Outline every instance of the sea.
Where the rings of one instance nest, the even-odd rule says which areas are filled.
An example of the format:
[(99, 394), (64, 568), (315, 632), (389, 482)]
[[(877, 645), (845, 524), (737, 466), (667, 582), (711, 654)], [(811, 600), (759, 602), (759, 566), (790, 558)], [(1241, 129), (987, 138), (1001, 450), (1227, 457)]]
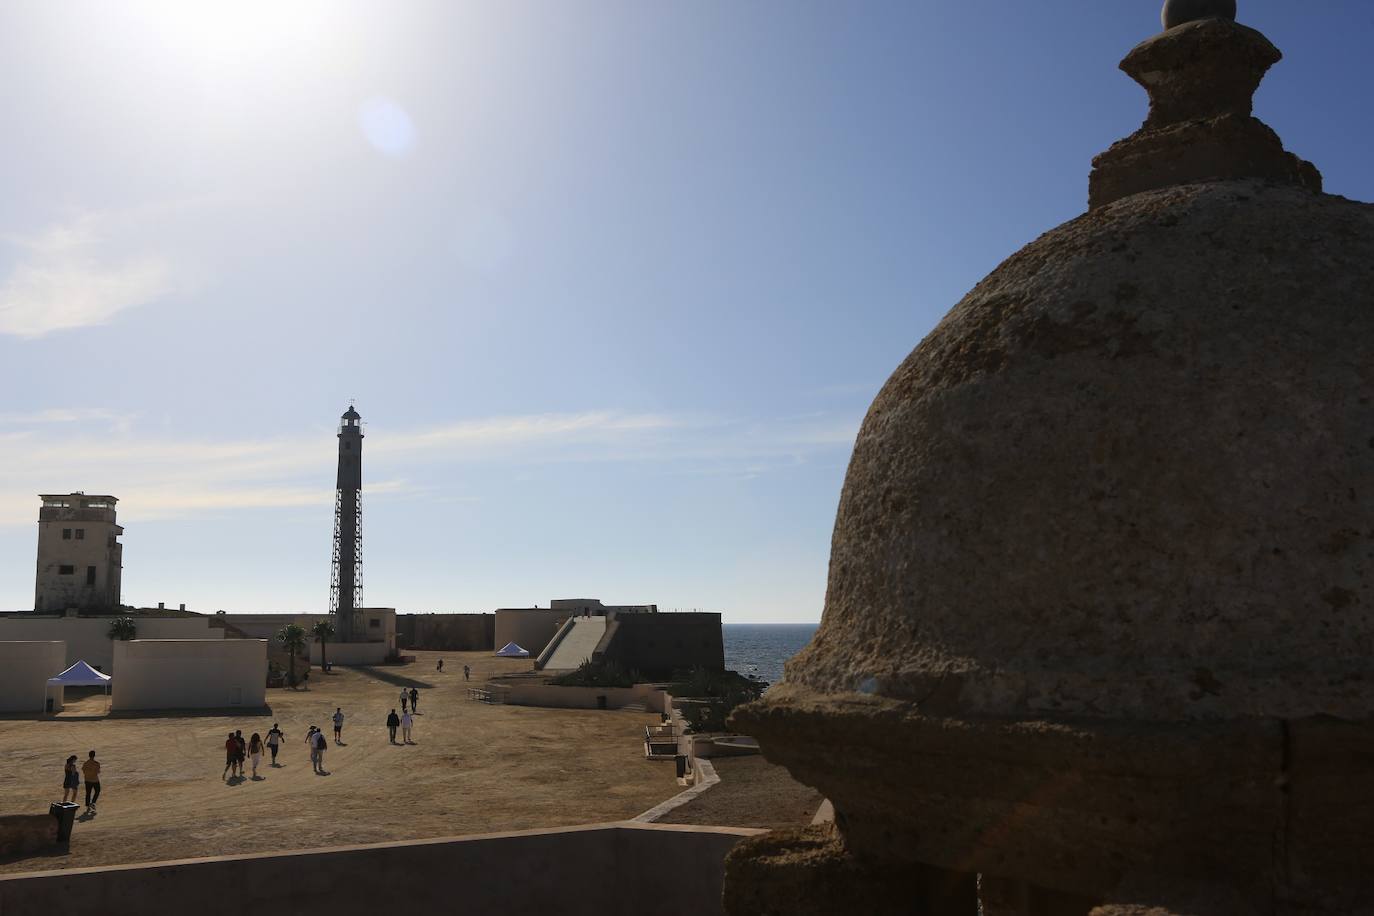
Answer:
[(782, 679), (784, 663), (806, 645), (817, 630), (818, 624), (722, 624), (726, 668), (774, 684)]

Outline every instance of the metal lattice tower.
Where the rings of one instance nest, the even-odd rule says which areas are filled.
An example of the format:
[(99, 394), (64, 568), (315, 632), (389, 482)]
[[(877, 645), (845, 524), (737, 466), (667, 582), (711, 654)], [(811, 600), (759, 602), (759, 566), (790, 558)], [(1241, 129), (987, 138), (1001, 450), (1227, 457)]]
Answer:
[(335, 617), (336, 639), (344, 642), (362, 636), (359, 609), (363, 604), (361, 509), (361, 465), (363, 430), (360, 417), (351, 403), (349, 409), (342, 415), (338, 433), (339, 445), (335, 508), (330, 600), (330, 614)]

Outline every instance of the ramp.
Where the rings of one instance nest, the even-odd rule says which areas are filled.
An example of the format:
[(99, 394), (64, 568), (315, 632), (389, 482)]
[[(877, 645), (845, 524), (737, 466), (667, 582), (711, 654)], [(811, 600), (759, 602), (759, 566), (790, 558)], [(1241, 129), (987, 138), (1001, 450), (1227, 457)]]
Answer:
[(580, 666), (583, 661), (590, 659), (605, 634), (606, 616), (575, 617), (573, 624), (544, 665), (544, 670), (549, 671), (572, 670)]

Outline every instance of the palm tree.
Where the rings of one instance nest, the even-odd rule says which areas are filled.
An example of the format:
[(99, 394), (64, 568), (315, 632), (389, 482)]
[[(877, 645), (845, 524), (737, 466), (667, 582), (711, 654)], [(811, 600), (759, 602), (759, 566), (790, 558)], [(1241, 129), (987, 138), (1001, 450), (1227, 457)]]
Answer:
[(293, 688), (296, 684), (295, 671), (295, 663), (297, 655), (301, 653), (306, 644), (306, 631), (302, 626), (295, 624), (290, 624), (283, 627), (278, 633), (277, 638), (289, 655), (289, 682)]
[(335, 628), (333, 622), (327, 619), (321, 619), (314, 624), (311, 631), (318, 640), (321, 648), (321, 670), (326, 673), (328, 669), (326, 661), (326, 646), (327, 640), (335, 635)]
[(127, 641), (136, 638), (136, 623), (132, 617), (125, 616), (113, 619), (107, 635), (111, 640)]

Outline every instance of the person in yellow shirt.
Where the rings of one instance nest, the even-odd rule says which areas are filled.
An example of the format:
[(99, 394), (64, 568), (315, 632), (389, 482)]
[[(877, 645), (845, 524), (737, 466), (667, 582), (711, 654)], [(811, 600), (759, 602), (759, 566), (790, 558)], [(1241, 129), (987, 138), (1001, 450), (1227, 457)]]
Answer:
[(101, 765), (96, 759), (96, 750), (89, 750), (88, 757), (81, 767), (85, 782), (86, 810), (93, 811), (101, 790), (100, 777)]

